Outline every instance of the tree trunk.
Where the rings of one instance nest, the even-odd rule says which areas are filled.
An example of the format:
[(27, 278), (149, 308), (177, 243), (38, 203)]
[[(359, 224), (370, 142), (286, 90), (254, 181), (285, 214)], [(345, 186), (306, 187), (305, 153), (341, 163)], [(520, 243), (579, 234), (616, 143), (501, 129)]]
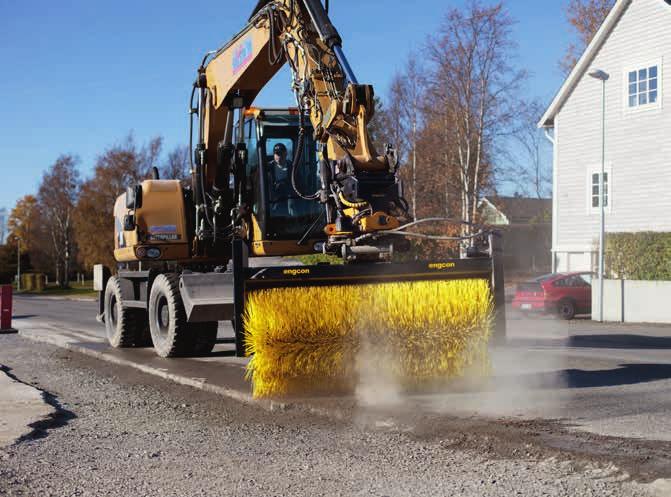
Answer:
[(416, 169), (417, 153), (416, 155), (417, 141), (416, 135), (417, 129), (417, 107), (415, 102), (414, 107), (413, 125), (412, 142), (413, 151), (412, 164), (412, 181), (413, 185), (412, 196), (412, 207), (413, 217), (416, 221), (417, 217), (417, 209), (416, 192), (417, 188), (416, 177)]

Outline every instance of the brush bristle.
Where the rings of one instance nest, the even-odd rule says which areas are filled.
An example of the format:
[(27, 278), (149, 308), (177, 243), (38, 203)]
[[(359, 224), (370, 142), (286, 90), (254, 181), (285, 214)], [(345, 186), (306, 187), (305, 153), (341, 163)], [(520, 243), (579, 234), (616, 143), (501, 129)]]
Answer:
[(466, 370), (485, 374), (489, 367), (487, 344), (489, 339), (493, 312), (492, 296), (487, 281), (474, 279), (447, 281), (427, 281), (335, 286), (287, 288), (255, 291), (248, 295), (245, 311), (247, 354), (252, 356), (247, 369), (247, 378), (252, 380), (254, 397), (352, 392), (357, 380), (357, 358), (363, 347), (369, 359), (383, 358), (398, 383), (405, 386), (416, 386), (463, 375)]

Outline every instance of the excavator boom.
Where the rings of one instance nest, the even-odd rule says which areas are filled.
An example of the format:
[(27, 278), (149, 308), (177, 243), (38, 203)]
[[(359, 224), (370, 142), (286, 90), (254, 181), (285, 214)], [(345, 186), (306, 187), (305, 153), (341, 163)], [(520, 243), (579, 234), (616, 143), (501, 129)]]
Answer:
[[(407, 202), (403, 199), (394, 149), (389, 146), (381, 157), (376, 150), (368, 131), (368, 124), (374, 113), (374, 92), (372, 86), (359, 84), (342, 50), (342, 40), (319, 0), (270, 0), (259, 2), (247, 24), (230, 42), (205, 57), (195, 84), (199, 99), (198, 111), (200, 122), (193, 181), (198, 211), (204, 214), (198, 221), (214, 218), (211, 199), (218, 196), (225, 197), (230, 175), (244, 168), (245, 153), (241, 146), (242, 128), (245, 109), (249, 109), (260, 91), (286, 62), (291, 67), (292, 85), (299, 111), (299, 140), (291, 169), (298, 175), (307, 118), (319, 150), (321, 189), (311, 192), (300, 192), (291, 181), (298, 196), (323, 203), (325, 214), (322, 229), (329, 236), (324, 251), (344, 255), (350, 246), (356, 245), (356, 237), (373, 232), (398, 228), (398, 216), (407, 216)], [(239, 195), (232, 201), (244, 212), (246, 203)], [(201, 240), (211, 231), (205, 225), (198, 235)], [(230, 221), (224, 214), (220, 224)], [(390, 250), (380, 250), (383, 258)]]

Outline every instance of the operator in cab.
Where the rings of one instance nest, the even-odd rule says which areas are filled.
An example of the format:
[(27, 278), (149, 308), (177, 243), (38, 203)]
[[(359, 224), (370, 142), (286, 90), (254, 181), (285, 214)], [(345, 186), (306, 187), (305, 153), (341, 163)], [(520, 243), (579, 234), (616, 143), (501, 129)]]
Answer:
[(274, 215), (293, 217), (297, 215), (298, 205), (291, 183), (291, 166), (287, 160), (287, 147), (282, 143), (276, 143), (273, 148), (273, 159), (269, 165), (271, 181), (271, 209)]

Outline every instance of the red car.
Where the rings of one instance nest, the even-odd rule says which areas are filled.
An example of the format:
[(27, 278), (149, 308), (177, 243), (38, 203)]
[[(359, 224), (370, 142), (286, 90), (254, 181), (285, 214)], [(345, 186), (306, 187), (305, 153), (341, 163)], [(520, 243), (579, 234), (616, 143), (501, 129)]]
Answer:
[(591, 287), (592, 273), (586, 272), (572, 272), (570, 273), (556, 273), (542, 276), (533, 280), (518, 285), (512, 304), (513, 309), (526, 312), (557, 313), (562, 319), (572, 320), (576, 314), (591, 314)]

